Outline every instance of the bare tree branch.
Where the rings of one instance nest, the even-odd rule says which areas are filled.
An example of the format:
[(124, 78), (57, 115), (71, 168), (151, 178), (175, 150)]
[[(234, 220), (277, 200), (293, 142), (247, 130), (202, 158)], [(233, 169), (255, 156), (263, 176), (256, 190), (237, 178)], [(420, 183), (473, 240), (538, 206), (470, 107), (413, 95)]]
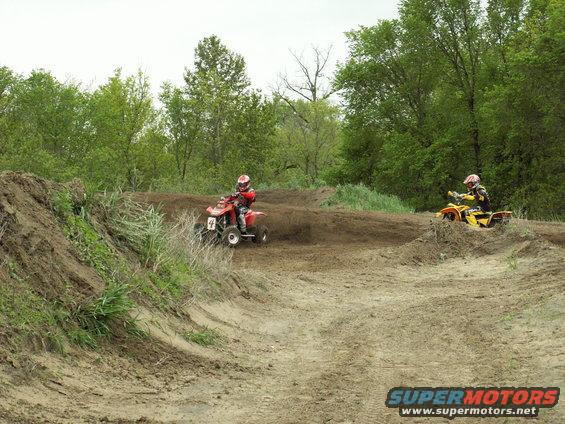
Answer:
[[(334, 92), (329, 83), (329, 79), (325, 76), (324, 71), (328, 63), (331, 54), (332, 46), (325, 50), (312, 46), (312, 58), (311, 63), (301, 55), (299, 55), (291, 50), (290, 52), (299, 70), (298, 81), (292, 80), (285, 74), (280, 76), (282, 83), (286, 90), (309, 102), (315, 102), (319, 100), (324, 100), (330, 97)], [(287, 97), (285, 95), (280, 97)]]

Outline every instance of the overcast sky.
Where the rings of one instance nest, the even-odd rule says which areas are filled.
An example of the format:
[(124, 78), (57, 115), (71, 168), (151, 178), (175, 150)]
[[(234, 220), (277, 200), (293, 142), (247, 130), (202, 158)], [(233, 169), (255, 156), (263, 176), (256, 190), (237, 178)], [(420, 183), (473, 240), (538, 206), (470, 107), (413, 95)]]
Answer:
[(192, 65), (194, 48), (200, 39), (215, 33), (231, 49), (243, 55), (247, 63), (248, 73), (254, 86), (266, 90), (275, 83), (278, 74), (285, 71), (292, 73), (294, 69), (289, 48), (299, 53), (314, 45), (324, 48), (333, 44), (332, 64), (345, 58), (347, 53), (344, 32), (362, 25), (374, 25), (378, 20), (397, 17), (397, 0), (213, 0), (207, 1), (177, 0), (0, 0), (0, 64), (25, 74), (35, 68), (43, 68), (51, 71), (61, 80), (73, 79), (91, 87), (104, 83), (115, 68), (122, 67), (127, 74), (140, 68), (149, 75), (155, 92), (165, 80), (180, 85), (184, 68)]

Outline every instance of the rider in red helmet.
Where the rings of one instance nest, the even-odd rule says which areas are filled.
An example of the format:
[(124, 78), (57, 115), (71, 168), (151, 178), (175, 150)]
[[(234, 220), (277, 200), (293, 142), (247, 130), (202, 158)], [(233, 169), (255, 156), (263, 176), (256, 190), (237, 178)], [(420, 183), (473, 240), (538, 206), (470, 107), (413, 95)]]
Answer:
[(238, 179), (236, 185), (236, 194), (233, 196), (237, 196), (238, 199), (238, 203), (236, 207), (237, 217), (240, 228), (241, 233), (244, 234), (246, 233), (246, 228), (245, 215), (249, 210), (252, 204), (255, 200), (256, 194), (255, 190), (250, 187), (251, 183), (251, 178), (247, 175), (241, 175)]
[(480, 211), (485, 212), (491, 212), (490, 200), (487, 192), (485, 188), (480, 185), (480, 177), (475, 174), (471, 174), (465, 178), (464, 183), (470, 191), (465, 194), (461, 195), (461, 198), (465, 200), (475, 200), (477, 203), (477, 207), (466, 210), (467, 214)]

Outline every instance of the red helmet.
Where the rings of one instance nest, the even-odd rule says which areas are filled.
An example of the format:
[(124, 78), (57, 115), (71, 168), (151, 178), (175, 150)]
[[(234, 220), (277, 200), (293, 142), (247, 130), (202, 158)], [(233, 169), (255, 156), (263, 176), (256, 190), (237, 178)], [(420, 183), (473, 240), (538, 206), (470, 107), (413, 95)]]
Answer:
[(238, 192), (244, 192), (248, 190), (251, 183), (250, 177), (247, 175), (241, 175), (238, 179), (237, 183), (236, 188)]
[(470, 174), (472, 175), (467, 176), (464, 181), (463, 183), (470, 189), (474, 189), (476, 187), (480, 184), (480, 178), (479, 176), (475, 174)]

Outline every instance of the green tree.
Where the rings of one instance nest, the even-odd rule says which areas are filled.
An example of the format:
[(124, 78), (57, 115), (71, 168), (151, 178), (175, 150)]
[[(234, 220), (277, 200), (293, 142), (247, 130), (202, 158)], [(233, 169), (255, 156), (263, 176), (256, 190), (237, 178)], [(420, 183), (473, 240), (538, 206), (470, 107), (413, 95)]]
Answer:
[(192, 180), (204, 181), (210, 188), (217, 189), (231, 184), (233, 178), (242, 173), (249, 173), (259, 177), (266, 175), (264, 165), (269, 155), (275, 123), (273, 106), (261, 93), (251, 88), (246, 72), (245, 62), (242, 56), (231, 51), (214, 35), (200, 41), (195, 51), (194, 67), (186, 70), (184, 78), (185, 84), (181, 87), (174, 87), (169, 84), (165, 85), (161, 94), (167, 125), (167, 132), (171, 140), (171, 146), (180, 180), (184, 181), (190, 173)]
[(108, 81), (94, 92), (90, 104), (90, 121), (93, 128), (92, 144), (87, 155), (85, 166), (90, 179), (101, 182), (103, 186), (119, 183), (126, 185), (134, 191), (140, 186), (140, 176), (136, 146), (154, 121), (155, 116), (148, 78), (139, 70), (137, 74), (123, 78), (119, 68)]
[(165, 118), (167, 132), (171, 142), (171, 150), (174, 156), (177, 172), (180, 178), (181, 182), (184, 182), (187, 175), (190, 162), (194, 155), (202, 145), (203, 134), (201, 125), (203, 120), (203, 116), (204, 110), (199, 102), (194, 99), (187, 96), (180, 88), (174, 87), (170, 84), (164, 84), (160, 97), (164, 107), (163, 111)]
[(336, 164), (337, 148), (340, 135), (340, 111), (330, 100), (333, 90), (325, 74), (326, 67), (331, 53), (331, 49), (323, 50), (313, 47), (309, 60), (292, 52), (298, 71), (297, 78), (291, 78), (286, 75), (281, 76), (279, 86), (274, 93), (278, 106), (278, 121), (277, 142), (278, 152), (275, 156), (274, 170), (278, 178), (285, 177), (289, 170), (299, 170), (309, 184), (315, 183)]
[(527, 8), (521, 0), (490, 0), (485, 9), (479, 1), (459, 0), (406, 0), (401, 3), (399, 20), (383, 21), (372, 27), (349, 32), (350, 55), (348, 59), (338, 70), (335, 82), (346, 102), (343, 153), (345, 162), (341, 172), (341, 180), (360, 181), (377, 186), (379, 190), (399, 195), (419, 208), (437, 207), (442, 203), (447, 189), (458, 185), (466, 174), (480, 172), (492, 195), (495, 207), (509, 206), (523, 208), (536, 216), (544, 214), (544, 204), (552, 208), (546, 214), (563, 214), (563, 142), (563, 30), (563, 0), (542, 0), (530, 2)]
[(23, 170), (56, 179), (65, 179), (70, 178), (79, 172), (81, 155), (88, 135), (87, 114), (88, 95), (82, 92), (77, 84), (69, 83), (60, 83), (48, 72), (35, 69), (27, 79), (15, 75), (3, 67), (0, 78), (0, 110), (0, 134), (3, 154), (0, 166), (4, 169)]
[(564, 216), (565, 183), (563, 177), (565, 150), (563, 139), (565, 92), (565, 79), (563, 70), (565, 63), (565, 34), (563, 30), (565, 22), (565, 3), (561, 1), (539, 1), (532, 3), (523, 23), (506, 47), (508, 76), (489, 92), (483, 113), (491, 139), (496, 141), (490, 148), (491, 167), (487, 175), (496, 182), (495, 193), (506, 200), (505, 204), (528, 211), (531, 216)]
[(446, 62), (446, 82), (450, 83), (459, 93), (467, 109), (467, 122), (474, 159), (474, 167), (477, 173), (482, 173), (481, 142), (478, 113), (481, 84), (479, 80), (486, 45), (481, 18), (482, 11), (479, 0), (405, 0), (401, 7), (404, 14), (408, 16), (412, 15), (414, 19), (422, 21), (426, 25), (428, 39), (438, 52), (438, 56)]

